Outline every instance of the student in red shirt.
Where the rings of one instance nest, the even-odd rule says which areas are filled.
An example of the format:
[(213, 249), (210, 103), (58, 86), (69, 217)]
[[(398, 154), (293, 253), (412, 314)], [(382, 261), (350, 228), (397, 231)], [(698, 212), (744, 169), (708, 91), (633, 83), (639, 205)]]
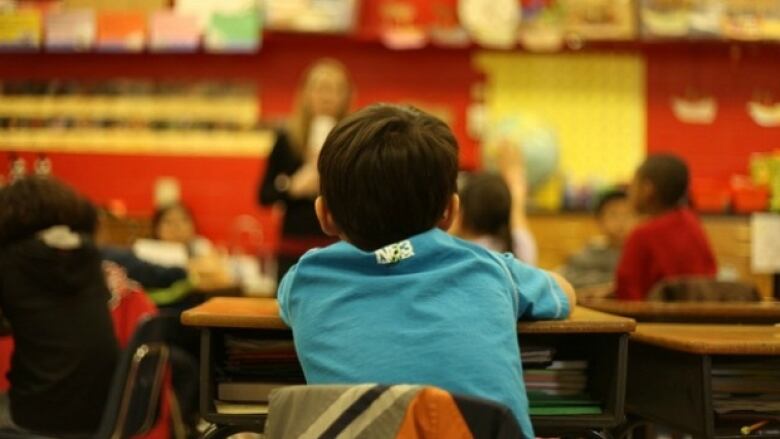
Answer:
[(633, 230), (625, 243), (617, 272), (616, 297), (622, 300), (643, 300), (656, 283), (667, 278), (690, 275), (712, 276), (716, 275), (716, 262), (708, 240), (697, 217), (686, 205), (689, 175), (687, 165), (675, 155), (652, 155), (639, 167), (629, 190), (630, 201), (638, 213), (648, 218)]

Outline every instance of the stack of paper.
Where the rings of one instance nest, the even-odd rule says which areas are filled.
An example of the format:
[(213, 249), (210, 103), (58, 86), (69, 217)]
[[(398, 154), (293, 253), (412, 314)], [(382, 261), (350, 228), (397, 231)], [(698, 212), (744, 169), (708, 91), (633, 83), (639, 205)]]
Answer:
[(542, 369), (529, 368), (524, 371), (524, 379), (528, 393), (535, 393), (547, 395), (561, 395), (569, 396), (582, 394), (585, 391), (587, 383), (587, 378), (586, 374), (587, 362), (581, 361), (555, 361), (549, 366)]
[(0, 11), (0, 50), (23, 50), (36, 49), (40, 46), (41, 36), (41, 16), (38, 10), (32, 9), (21, 9), (13, 11)]
[(53, 11), (49, 12), (46, 16), (46, 27), (45, 31), (46, 41), (46, 48), (51, 51), (73, 51), (86, 50), (91, 48), (96, 38), (96, 19), (94, 10), (84, 8), (80, 9)]
[(526, 367), (535, 367), (549, 365), (552, 361), (555, 354), (555, 349), (551, 347), (539, 346), (523, 346), (521, 349), (521, 360), (525, 368)]

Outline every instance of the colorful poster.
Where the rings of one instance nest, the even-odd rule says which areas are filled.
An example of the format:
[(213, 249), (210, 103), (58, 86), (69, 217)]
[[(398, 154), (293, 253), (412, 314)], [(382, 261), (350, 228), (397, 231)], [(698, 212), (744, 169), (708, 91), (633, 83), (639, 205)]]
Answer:
[(115, 12), (100, 12), (98, 16), (97, 37), (97, 46), (99, 50), (108, 51), (121, 51), (138, 52), (143, 50), (145, 44), (146, 20), (146, 14), (137, 12)]
[(633, 2), (629, 0), (558, 0), (563, 12), (563, 22), (567, 34), (576, 35), (586, 40), (626, 40), (635, 38), (637, 31), (634, 6)]
[(200, 40), (201, 33), (198, 24), (196, 15), (181, 14), (170, 10), (156, 12), (152, 15), (149, 28), (149, 44), (151, 49), (155, 51), (176, 52), (189, 52), (197, 50)]
[(174, 5), (174, 10), (178, 13), (184, 15), (191, 15), (196, 17), (200, 29), (205, 30), (209, 25), (212, 16), (218, 12), (232, 14), (252, 10), (257, 10), (259, 6), (258, 0), (177, 0)]
[(19, 10), (0, 13), (0, 50), (33, 50), (40, 47), (41, 35), (41, 17), (39, 11), (32, 9), (19, 9)]
[(205, 34), (205, 44), (206, 50), (214, 52), (252, 52), (257, 50), (260, 45), (260, 23), (257, 9), (243, 12), (225, 13), (218, 12), (212, 15)]
[(47, 14), (45, 24), (45, 45), (47, 50), (52, 51), (81, 51), (90, 49), (94, 43), (96, 35), (96, 24), (94, 11), (89, 9), (81, 9), (79, 10), (73, 10), (53, 11)]
[(264, 5), (265, 24), (269, 29), (304, 32), (328, 32), (341, 33), (350, 31), (354, 28), (356, 0), (265, 0)]

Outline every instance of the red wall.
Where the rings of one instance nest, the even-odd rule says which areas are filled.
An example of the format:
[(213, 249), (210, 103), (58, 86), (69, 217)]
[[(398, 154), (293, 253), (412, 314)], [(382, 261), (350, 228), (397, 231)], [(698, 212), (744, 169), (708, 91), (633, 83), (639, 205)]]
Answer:
[[(453, 127), (462, 145), (462, 164), (468, 168), (476, 164), (475, 144), (465, 133), (465, 110), (469, 100), (471, 84), (479, 80), (479, 74), (472, 68), (470, 51), (438, 49), (404, 52), (388, 51), (372, 41), (363, 42), (335, 37), (310, 37), (285, 35), (269, 38), (260, 54), (246, 56), (121, 54), (105, 55), (0, 54), (0, 78), (71, 78), (92, 79), (122, 77), (180, 79), (239, 78), (257, 82), (260, 86), (263, 119), (282, 119), (290, 110), (294, 91), (301, 72), (313, 60), (324, 55), (341, 59), (349, 67), (357, 86), (356, 107), (377, 101), (401, 101), (410, 99), (448, 107), (454, 116)], [(673, 151), (688, 159), (696, 178), (715, 178), (725, 183), (729, 174), (746, 172), (750, 153), (780, 148), (780, 128), (761, 128), (752, 121), (745, 110), (747, 101), (757, 89), (766, 90), (780, 99), (780, 48), (773, 46), (742, 46), (738, 49), (724, 44), (650, 46), (643, 48), (647, 61), (647, 143), (649, 152)], [(52, 154), (55, 174), (68, 181), (101, 204), (114, 197), (124, 200), (131, 213), (148, 214), (152, 208), (152, 192), (155, 179), (161, 175), (177, 177), (181, 183), (184, 200), (193, 207), (203, 234), (221, 241), (227, 236), (230, 223), (239, 214), (248, 213), (258, 216), (272, 236), (275, 225), (269, 210), (258, 208), (255, 202), (256, 185), (263, 168), (263, 161), (243, 158), (197, 158), (66, 154)], [(689, 88), (712, 94), (720, 105), (715, 124), (704, 126), (682, 124), (672, 115), (670, 97), (684, 94)], [(5, 166), (5, 158), (0, 155), (0, 166)]]
[[(767, 128), (757, 125), (747, 114), (747, 103), (756, 91), (763, 90), (774, 95), (774, 99), (780, 100), (780, 49), (776, 46), (754, 46), (704, 45), (698, 44), (685, 47), (662, 47), (647, 50), (647, 139), (649, 152), (672, 151), (686, 158), (691, 167), (694, 177), (720, 180), (725, 186), (729, 176), (735, 173), (745, 174), (747, 170), (751, 153), (780, 149), (780, 128)], [(684, 95), (688, 89), (712, 95), (718, 101), (718, 113), (713, 125), (694, 125), (681, 123), (673, 115), (670, 104), (671, 97)]]
[[(334, 57), (346, 63), (358, 88), (355, 103), (357, 107), (376, 101), (394, 102), (412, 100), (449, 107), (454, 117), (453, 128), (461, 143), (463, 166), (473, 168), (475, 157), (474, 144), (465, 133), (465, 109), (469, 101), (471, 84), (480, 78), (472, 68), (470, 52), (433, 49), (410, 52), (389, 51), (372, 42), (358, 42), (335, 37), (274, 36), (257, 55), (231, 56), (206, 55), (100, 54), (63, 55), (51, 54), (0, 54), (0, 78), (79, 78), (85, 80), (116, 77), (173, 79), (240, 78), (260, 83), (262, 119), (272, 120), (284, 118), (290, 111), (293, 97), (301, 72), (314, 60), (323, 56)], [(261, 160), (241, 158), (200, 158), (67, 154), (51, 154), (55, 174), (74, 185), (97, 202), (104, 203), (113, 198), (123, 199), (132, 214), (147, 214), (151, 212), (154, 180), (160, 176), (172, 176), (180, 180), (184, 201), (193, 207), (202, 234), (222, 241), (228, 234), (230, 223), (239, 214), (248, 213), (258, 216), (272, 236), (274, 226), (269, 209), (260, 209), (255, 202), (256, 186), (264, 165)], [(6, 169), (5, 158), (0, 156), (0, 165)]]

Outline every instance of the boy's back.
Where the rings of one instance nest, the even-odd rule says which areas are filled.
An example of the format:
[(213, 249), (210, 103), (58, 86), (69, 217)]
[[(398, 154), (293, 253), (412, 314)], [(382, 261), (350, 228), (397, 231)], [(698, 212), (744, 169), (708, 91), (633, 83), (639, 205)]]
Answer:
[(707, 238), (695, 214), (686, 208), (680, 208), (651, 219), (639, 226), (632, 232), (624, 246), (623, 253), (617, 276), (617, 297), (624, 300), (642, 300), (657, 283), (664, 279), (688, 275), (714, 276), (717, 270), (715, 260)]
[(689, 171), (686, 163), (678, 157), (668, 154), (655, 154), (649, 156), (637, 170), (629, 191), (629, 199), (637, 212), (648, 215), (650, 219), (633, 230), (624, 245), (620, 263), (618, 269), (616, 295), (621, 300), (643, 300), (658, 282), (668, 278), (695, 275), (713, 276), (717, 272), (716, 263), (707, 238), (695, 214), (686, 206), (689, 181)]
[[(566, 297), (547, 274), (519, 263), (510, 256), (502, 256), (450, 236), (436, 228), (393, 246), (373, 252), (364, 251), (345, 242), (307, 253), (284, 279), (278, 292), (282, 317), (294, 330), (296, 346), (308, 383), (417, 383), (434, 385), (456, 393), (478, 396), (498, 401), (512, 409), (527, 437), (532, 435), (519, 356), (516, 323), (519, 315), (540, 318), (558, 318), (568, 315), (569, 307)], [(398, 256), (388, 261), (384, 256), (396, 251)]]
[(516, 327), (518, 315), (540, 318), (566, 317), (575, 298), (569, 285), (547, 273), (522, 264), (510, 256), (501, 256), (445, 234), (458, 214), (460, 201), (456, 191), (459, 147), (450, 129), (441, 121), (414, 109), (378, 104), (353, 113), (337, 125), (326, 140), (319, 157), (320, 194), (314, 206), (323, 231), (343, 242), (307, 253), (281, 281), (278, 294), (282, 318), (292, 327), (298, 355), (309, 383), (410, 383), (438, 385), (446, 390), (503, 402), (512, 410), (527, 437), (533, 437), (522, 378)]

